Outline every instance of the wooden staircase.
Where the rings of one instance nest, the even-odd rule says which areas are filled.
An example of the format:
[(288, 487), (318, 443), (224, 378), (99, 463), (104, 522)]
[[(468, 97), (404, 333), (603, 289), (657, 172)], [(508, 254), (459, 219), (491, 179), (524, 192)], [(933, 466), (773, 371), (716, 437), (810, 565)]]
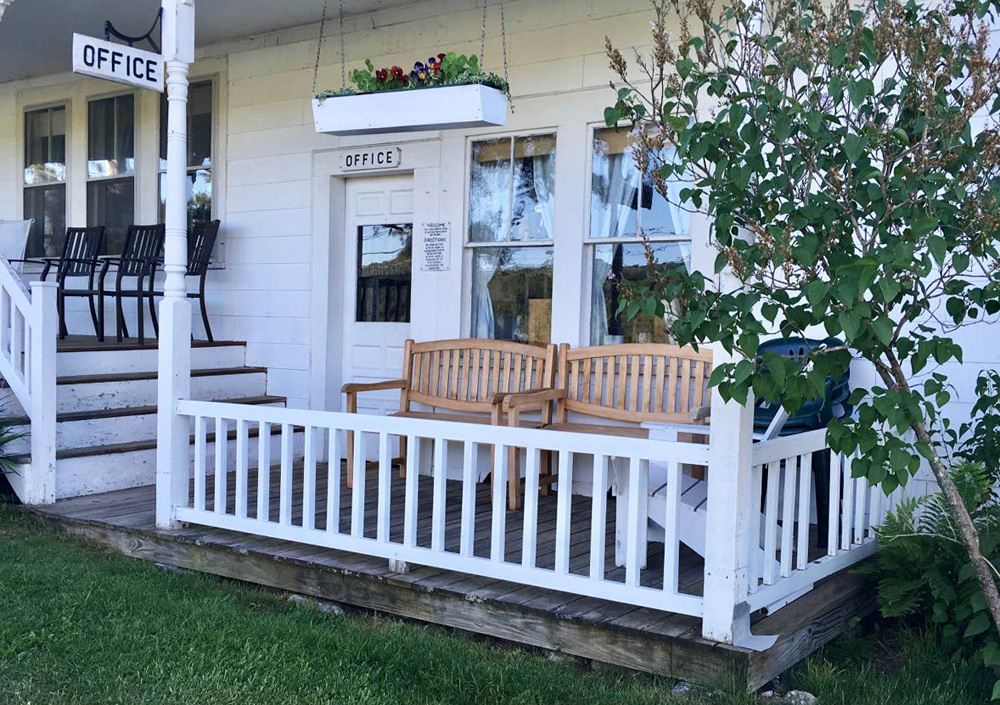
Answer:
[[(98, 343), (95, 338), (71, 337), (59, 343), (57, 358), (56, 498), (60, 499), (153, 484), (155, 478), (156, 444), (157, 349), (155, 342), (140, 345), (134, 342)], [(245, 343), (195, 341), (192, 350), (191, 398), (259, 405), (285, 405), (285, 398), (267, 394), (267, 368), (246, 366)], [(22, 463), (29, 463), (27, 440), (22, 440), (12, 449)], [(12, 397), (8, 413), (22, 413)], [(27, 426), (27, 416), (18, 419)]]

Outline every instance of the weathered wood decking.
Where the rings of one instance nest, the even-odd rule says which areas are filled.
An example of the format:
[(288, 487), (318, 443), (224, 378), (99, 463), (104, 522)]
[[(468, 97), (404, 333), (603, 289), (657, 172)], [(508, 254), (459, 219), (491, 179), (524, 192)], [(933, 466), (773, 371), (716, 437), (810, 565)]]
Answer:
[[(861, 577), (850, 573), (837, 575), (774, 615), (761, 617), (754, 625), (754, 633), (782, 635), (775, 647), (762, 653), (702, 640), (700, 619), (449, 571), (413, 565), (406, 573), (393, 572), (385, 560), (306, 545), (195, 526), (169, 531), (155, 529), (153, 487), (140, 488), (65, 500), (34, 510), (66, 530), (115, 548), (126, 555), (300, 593), (644, 671), (705, 683), (762, 685), (846, 628), (850, 620), (873, 609), (873, 594)], [(590, 498), (576, 497), (570, 569), (586, 573), (590, 535)], [(554, 557), (555, 494), (540, 499), (538, 567), (551, 567)], [(488, 556), (490, 518), (489, 483), (479, 486), (475, 554)], [(460, 508), (460, 483), (449, 482), (446, 549), (457, 551)], [(681, 557), (681, 590), (701, 594), (702, 560), (685, 549)], [(430, 479), (421, 477), (418, 543), (430, 545)], [(520, 560), (521, 512), (508, 510), (507, 560)], [(648, 568), (642, 572), (642, 583), (654, 586), (662, 576), (662, 545), (651, 544)], [(614, 566), (613, 499), (609, 497), (606, 576), (611, 580), (624, 571)], [(391, 536), (402, 536), (402, 480), (394, 479)], [(373, 534), (377, 473), (369, 473), (366, 491), (366, 533)], [(351, 493), (343, 487), (339, 527), (349, 531)], [(271, 519), (277, 519), (277, 482), (271, 487)], [(326, 527), (326, 506), (317, 506), (316, 526)], [(301, 502), (294, 503), (293, 524), (302, 522)], [(252, 490), (248, 497), (251, 517), (256, 503)], [(232, 482), (227, 505), (233, 510)], [(257, 487), (253, 476), (248, 487)]]

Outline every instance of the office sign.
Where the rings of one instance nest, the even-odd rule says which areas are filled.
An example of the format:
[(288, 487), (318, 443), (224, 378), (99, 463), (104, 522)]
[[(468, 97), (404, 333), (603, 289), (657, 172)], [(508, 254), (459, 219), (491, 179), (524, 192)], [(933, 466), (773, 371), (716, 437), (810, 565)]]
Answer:
[(73, 39), (73, 71), (81, 74), (160, 92), (164, 91), (164, 76), (163, 59), (161, 55), (127, 46), (75, 33)]
[(399, 167), (401, 160), (401, 148), (397, 147), (379, 147), (381, 148), (363, 149), (355, 150), (343, 153), (340, 157), (340, 166), (343, 171), (355, 171), (381, 169), (393, 169)]

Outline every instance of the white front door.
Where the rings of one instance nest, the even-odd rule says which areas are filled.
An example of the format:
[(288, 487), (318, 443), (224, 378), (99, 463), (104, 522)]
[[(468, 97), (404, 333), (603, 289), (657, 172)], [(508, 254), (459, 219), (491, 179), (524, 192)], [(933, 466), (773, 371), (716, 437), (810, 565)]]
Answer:
[[(344, 289), (344, 380), (348, 382), (372, 382), (399, 378), (402, 371), (404, 345), (410, 330), (413, 212), (412, 177), (408, 176), (348, 179), (346, 191), (345, 254), (343, 285)], [(399, 390), (359, 394), (358, 412), (385, 414), (399, 410)]]

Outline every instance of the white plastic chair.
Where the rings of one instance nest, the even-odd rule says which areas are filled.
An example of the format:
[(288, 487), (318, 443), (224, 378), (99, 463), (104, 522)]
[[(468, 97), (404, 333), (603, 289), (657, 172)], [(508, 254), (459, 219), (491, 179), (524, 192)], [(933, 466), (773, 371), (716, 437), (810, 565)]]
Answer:
[(22, 272), (23, 260), (26, 249), (27, 240), (34, 220), (30, 219), (21, 221), (0, 221), (0, 255), (9, 261), (14, 271), (20, 276)]

